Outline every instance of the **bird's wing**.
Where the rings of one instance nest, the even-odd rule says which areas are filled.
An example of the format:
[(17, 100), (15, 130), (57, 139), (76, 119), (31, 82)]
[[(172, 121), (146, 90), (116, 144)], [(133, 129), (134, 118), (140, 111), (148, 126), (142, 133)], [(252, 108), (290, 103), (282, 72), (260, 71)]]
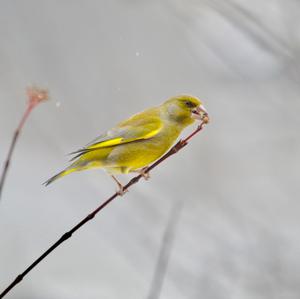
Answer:
[(127, 143), (132, 142), (149, 139), (153, 137), (159, 133), (163, 127), (163, 123), (159, 116), (155, 113), (149, 113), (143, 112), (136, 115), (121, 123), (116, 127), (104, 134), (99, 136), (87, 145), (87, 146), (72, 153), (77, 155), (71, 160), (73, 160), (86, 153), (106, 147), (115, 146)]

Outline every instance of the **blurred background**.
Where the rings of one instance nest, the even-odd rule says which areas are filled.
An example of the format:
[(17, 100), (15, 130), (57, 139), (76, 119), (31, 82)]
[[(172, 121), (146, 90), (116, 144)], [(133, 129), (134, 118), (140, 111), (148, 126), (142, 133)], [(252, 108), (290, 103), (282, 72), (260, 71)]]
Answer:
[[(0, 161), (4, 162), (13, 133), (26, 106), (25, 88), (32, 84), (47, 88), (52, 99), (36, 108), (27, 122), (17, 145), (0, 204), (0, 290), (4, 288), (55, 240), (115, 191), (115, 183), (100, 169), (70, 175), (46, 188), (41, 183), (67, 165), (68, 153), (79, 148), (123, 119), (145, 108), (159, 104), (172, 95), (187, 93), (200, 97), (211, 116), (211, 123), (181, 152), (153, 171), (151, 180), (134, 186), (127, 195), (115, 201), (35, 269), (6, 297), (14, 299), (99, 299), (158, 299), (229, 299), (300, 299), (300, 252), (299, 153), (300, 103), (299, 99), (300, 33), (300, 2), (296, 0), (247, 1), (243, 0), (194, 0), (136, 1), (132, 0), (70, 1), (9, 0), (0, 2)], [(122, 176), (124, 183), (130, 177)], [(158, 263), (158, 274), (154, 274)]]

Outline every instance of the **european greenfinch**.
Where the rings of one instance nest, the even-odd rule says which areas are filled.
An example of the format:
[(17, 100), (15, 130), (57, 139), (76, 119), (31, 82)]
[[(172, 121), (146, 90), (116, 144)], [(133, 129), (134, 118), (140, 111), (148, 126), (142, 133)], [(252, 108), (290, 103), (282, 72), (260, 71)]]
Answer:
[(68, 167), (45, 182), (45, 185), (48, 185), (57, 179), (73, 172), (94, 168), (103, 168), (112, 176), (122, 190), (122, 186), (114, 176), (116, 174), (126, 174), (132, 172), (139, 172), (147, 178), (147, 174), (143, 172), (144, 168), (162, 156), (172, 145), (176, 140), (184, 128), (191, 124), (197, 119), (203, 119), (207, 113), (200, 100), (194, 96), (188, 95), (179, 95), (169, 99), (157, 107), (150, 108), (134, 115), (98, 137), (86, 146), (72, 153), (76, 155), (70, 160), (74, 162)]

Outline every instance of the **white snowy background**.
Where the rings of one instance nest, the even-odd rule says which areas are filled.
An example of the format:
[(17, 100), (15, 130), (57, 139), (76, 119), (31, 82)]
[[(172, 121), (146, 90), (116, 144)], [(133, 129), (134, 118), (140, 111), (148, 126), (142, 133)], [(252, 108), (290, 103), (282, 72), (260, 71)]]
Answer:
[(300, 151), (300, 71), (300, 2), (295, 0), (164, 0), (98, 0), (77, 1), (2, 0), (0, 6), (0, 160), (4, 162), (13, 132), (26, 106), (25, 88), (32, 83), (50, 90), (51, 100), (34, 109), (20, 137), (7, 178), (0, 206), (0, 292), (53, 242), (116, 190), (115, 184), (103, 171), (94, 170), (73, 174), (46, 188), (41, 183), (67, 165), (68, 153), (79, 148), (121, 120), (145, 108), (159, 104), (167, 98), (178, 93), (189, 93), (201, 97), (213, 120), (184, 150), (153, 171), (151, 180), (134, 186), (127, 195), (115, 201), (30, 273), (7, 297), (13, 299), (147, 299), (164, 233), (174, 209), (180, 208), (167, 270), (159, 299), (300, 299), (300, 186), (299, 181)]

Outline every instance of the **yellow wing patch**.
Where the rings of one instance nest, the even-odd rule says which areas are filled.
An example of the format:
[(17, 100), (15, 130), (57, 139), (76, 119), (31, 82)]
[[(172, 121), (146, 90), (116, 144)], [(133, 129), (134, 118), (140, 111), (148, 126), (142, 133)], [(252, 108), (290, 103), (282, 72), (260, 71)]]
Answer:
[(137, 131), (135, 136), (125, 137), (127, 136), (117, 137), (108, 140), (104, 140), (91, 145), (87, 147), (88, 150), (97, 149), (105, 147), (113, 146), (122, 144), (132, 142), (137, 140), (148, 139), (156, 135), (161, 129), (161, 125), (157, 126), (157, 124), (155, 124), (155, 126), (148, 125), (148, 128), (147, 128), (149, 132), (146, 133), (144, 129), (144, 132)]
[(136, 115), (125, 122), (121, 123), (115, 128), (108, 132), (107, 134), (100, 136), (91, 144), (79, 150), (70, 154), (77, 154), (70, 160), (72, 161), (89, 152), (108, 147), (118, 146), (119, 145), (137, 141), (151, 138), (157, 135), (161, 131), (163, 124), (157, 115), (156, 111), (154, 109), (152, 113), (151, 121), (142, 113)]
[(120, 144), (122, 143), (123, 138), (119, 137), (120, 138), (116, 138), (109, 140), (100, 142), (95, 144), (88, 147), (88, 149), (99, 148), (103, 147), (107, 147)]
[(142, 139), (147, 139), (152, 137), (156, 135), (161, 129), (161, 127), (158, 128), (158, 129), (150, 131), (148, 134), (144, 135)]

